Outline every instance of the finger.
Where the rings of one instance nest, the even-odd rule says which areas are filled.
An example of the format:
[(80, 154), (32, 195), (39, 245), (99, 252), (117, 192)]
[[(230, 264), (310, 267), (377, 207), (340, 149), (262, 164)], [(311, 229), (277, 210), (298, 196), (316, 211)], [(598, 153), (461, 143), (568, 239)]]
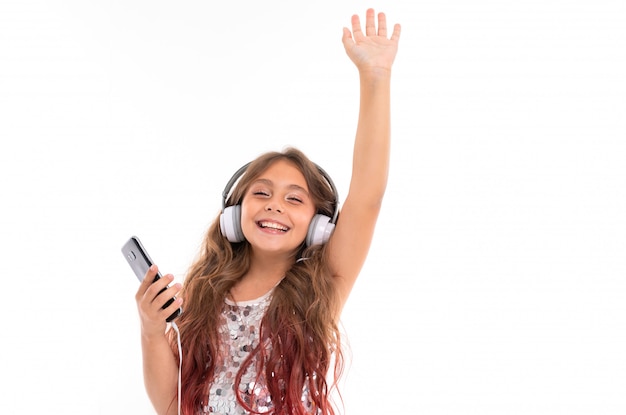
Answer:
[(162, 291), (164, 291), (168, 288), (168, 284), (172, 282), (174, 278), (172, 274), (167, 274), (161, 278), (151, 284), (146, 291), (144, 296), (149, 303), (154, 303), (159, 297)]
[(375, 36), (376, 34), (375, 17), (375, 13), (373, 9), (368, 9), (366, 13), (366, 32), (365, 32), (367, 36)]
[(160, 310), (160, 314), (165, 317), (162, 318), (165, 319), (173, 314), (180, 308), (181, 308), (183, 302), (182, 298), (176, 298), (169, 306), (164, 309)]
[(345, 48), (347, 48), (353, 44), (354, 42), (352, 35), (349, 29), (345, 27), (344, 26), (343, 31), (342, 42)]
[(137, 298), (144, 296), (146, 292), (154, 280), (158, 272), (158, 268), (156, 265), (152, 265), (145, 274), (143, 279), (138, 289), (137, 294)]
[(176, 296), (180, 291), (182, 287), (181, 283), (176, 283), (162, 292), (158, 294), (153, 303), (160, 308), (164, 306), (168, 301)]
[(398, 42), (400, 37), (401, 31), (401, 26), (400, 24), (396, 24), (395, 23), (394, 28), (391, 38), (392, 41)]
[(358, 15), (353, 15), (351, 19), (352, 29), (352, 36), (353, 34), (355, 40), (359, 37), (363, 36), (363, 34), (361, 30), (361, 26), (360, 19)]
[(381, 12), (381, 13), (378, 14), (378, 35), (386, 38), (387, 37), (387, 33), (386, 18), (385, 14)]

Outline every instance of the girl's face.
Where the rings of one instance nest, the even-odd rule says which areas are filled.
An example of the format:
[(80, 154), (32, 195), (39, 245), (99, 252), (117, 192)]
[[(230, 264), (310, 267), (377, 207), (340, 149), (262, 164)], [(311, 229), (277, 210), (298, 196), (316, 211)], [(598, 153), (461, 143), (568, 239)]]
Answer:
[(242, 230), (246, 238), (256, 250), (265, 251), (269, 253), (284, 253), (291, 254), (305, 239), (309, 225), (316, 210), (314, 203), (310, 196), (308, 187), (303, 175), (295, 165), (285, 160), (278, 160), (272, 164), (255, 180), (251, 183), (242, 200), (241, 221)]

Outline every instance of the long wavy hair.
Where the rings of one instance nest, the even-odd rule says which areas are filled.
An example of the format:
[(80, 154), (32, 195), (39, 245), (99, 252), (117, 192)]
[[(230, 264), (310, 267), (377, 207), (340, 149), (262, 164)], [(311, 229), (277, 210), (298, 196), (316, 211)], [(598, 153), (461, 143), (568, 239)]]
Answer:
[[(303, 388), (307, 388), (316, 414), (335, 415), (330, 394), (335, 390), (344, 365), (338, 320), (340, 312), (339, 298), (332, 273), (325, 260), (326, 245), (306, 247), (303, 241), (295, 255), (307, 260), (296, 261), (273, 291), (272, 298), (261, 324), (259, 345), (253, 349), (236, 376), (234, 390), (238, 392), (242, 374), (253, 364), (257, 370), (257, 375), (263, 371), (272, 400), (272, 414), (302, 415), (312, 413), (301, 404)], [(220, 231), (219, 215), (209, 227), (197, 257), (191, 265), (183, 286), (184, 312), (177, 320), (183, 349), (181, 407), (185, 415), (196, 414), (207, 401), (216, 366), (225, 347), (221, 346), (218, 332), (224, 301), (230, 290), (247, 272), (250, 266), (251, 248), (249, 242), (230, 243)], [(252, 162), (234, 188), (226, 205), (240, 204), (250, 184), (273, 163), (279, 160), (288, 160), (298, 167), (304, 176), (318, 213), (332, 217), (336, 202), (335, 195), (316, 165), (297, 149), (287, 147), (284, 151), (265, 153)], [(252, 413), (256, 412), (238, 395), (239, 404)], [(172, 334), (171, 341), (173, 353), (179, 353)]]

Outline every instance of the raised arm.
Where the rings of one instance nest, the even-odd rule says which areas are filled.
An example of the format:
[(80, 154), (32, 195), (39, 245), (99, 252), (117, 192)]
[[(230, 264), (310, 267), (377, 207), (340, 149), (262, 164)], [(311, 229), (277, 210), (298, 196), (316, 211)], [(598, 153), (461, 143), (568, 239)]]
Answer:
[(352, 30), (344, 28), (342, 41), (347, 54), (358, 69), (360, 82), (360, 107), (354, 147), (352, 174), (349, 190), (334, 233), (329, 243), (328, 256), (338, 280), (338, 285), (345, 302), (363, 265), (368, 253), (387, 183), (389, 162), (390, 132), (390, 86), (392, 65), (396, 55), (400, 33), (400, 25), (396, 24), (389, 38), (385, 14), (379, 12), (376, 26), (376, 15), (373, 9), (368, 9), (366, 13), (365, 34), (361, 28), (360, 18), (356, 15), (352, 16)]

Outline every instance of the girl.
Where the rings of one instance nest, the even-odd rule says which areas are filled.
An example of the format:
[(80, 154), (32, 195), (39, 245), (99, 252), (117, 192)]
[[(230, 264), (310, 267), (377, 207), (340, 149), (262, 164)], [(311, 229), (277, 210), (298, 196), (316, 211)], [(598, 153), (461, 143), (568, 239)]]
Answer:
[[(366, 12), (365, 34), (357, 15), (352, 16), (352, 31), (344, 27), (342, 41), (347, 54), (356, 66), (360, 77), (360, 110), (354, 146), (352, 175), (348, 194), (338, 218), (336, 196), (332, 183), (323, 171), (296, 149), (264, 154), (244, 168), (222, 212), (209, 228), (199, 255), (190, 269), (183, 286), (175, 284), (168, 288), (174, 277), (170, 274), (152, 284), (157, 270), (154, 266), (147, 273), (136, 295), (140, 318), (145, 387), (158, 414), (176, 414), (179, 368), (182, 381), (181, 409), (184, 414), (336, 414), (329, 398), (343, 367), (338, 323), (341, 311), (366, 258), (386, 187), (389, 158), (390, 126), (390, 77), (400, 35), (399, 24), (388, 37), (385, 15), (370, 10)], [(184, 312), (177, 319), (184, 359), (180, 368), (176, 336), (166, 325), (166, 318), (184, 304)], [(318, 218), (322, 218), (323, 236), (310, 237), (316, 229)], [(177, 300), (165, 309), (160, 308), (175, 295)]]

